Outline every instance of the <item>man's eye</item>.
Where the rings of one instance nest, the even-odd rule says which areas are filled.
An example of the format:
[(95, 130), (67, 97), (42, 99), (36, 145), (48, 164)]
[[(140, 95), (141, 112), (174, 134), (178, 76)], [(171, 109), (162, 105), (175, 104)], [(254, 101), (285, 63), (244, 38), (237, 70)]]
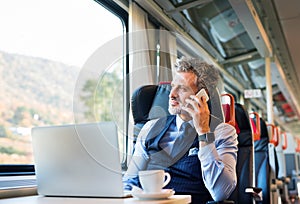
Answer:
[(179, 90), (183, 92), (187, 92), (189, 90), (185, 89), (187, 88), (181, 87)]

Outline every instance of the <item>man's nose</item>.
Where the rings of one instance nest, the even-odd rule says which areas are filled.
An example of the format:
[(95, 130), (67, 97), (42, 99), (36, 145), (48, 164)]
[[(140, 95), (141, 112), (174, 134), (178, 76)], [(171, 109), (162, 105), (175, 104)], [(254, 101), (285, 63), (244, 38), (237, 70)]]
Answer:
[(169, 98), (176, 98), (178, 95), (177, 91), (175, 90), (177, 89), (171, 89), (169, 96)]

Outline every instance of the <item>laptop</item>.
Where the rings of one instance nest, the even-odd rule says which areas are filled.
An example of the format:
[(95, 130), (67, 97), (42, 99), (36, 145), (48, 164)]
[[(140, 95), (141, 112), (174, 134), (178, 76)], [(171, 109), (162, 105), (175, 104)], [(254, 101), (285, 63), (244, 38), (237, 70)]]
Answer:
[(125, 197), (129, 196), (129, 192), (124, 192), (123, 189), (121, 164), (120, 163), (120, 154), (118, 146), (118, 137), (116, 124), (113, 122), (100, 122), (98, 123), (76, 124), (56, 126), (36, 127), (32, 128), (32, 140), (38, 191), (39, 195), (52, 196), (69, 196), (92, 197)]

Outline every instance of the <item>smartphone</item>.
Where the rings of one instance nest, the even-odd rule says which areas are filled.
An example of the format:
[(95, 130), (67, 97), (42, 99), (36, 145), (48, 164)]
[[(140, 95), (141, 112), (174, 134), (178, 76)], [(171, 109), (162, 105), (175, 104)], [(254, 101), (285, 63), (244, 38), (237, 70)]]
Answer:
[(203, 96), (205, 97), (206, 103), (209, 99), (209, 97), (206, 92), (205, 89), (202, 88), (196, 95), (199, 99), (200, 98)]
[[(206, 101), (206, 103), (209, 99), (209, 97), (206, 92), (205, 89), (201, 89), (199, 92), (198, 91), (196, 95), (199, 99), (203, 96), (204, 96)], [(187, 103), (186, 102), (185, 107), (188, 107), (189, 104)]]

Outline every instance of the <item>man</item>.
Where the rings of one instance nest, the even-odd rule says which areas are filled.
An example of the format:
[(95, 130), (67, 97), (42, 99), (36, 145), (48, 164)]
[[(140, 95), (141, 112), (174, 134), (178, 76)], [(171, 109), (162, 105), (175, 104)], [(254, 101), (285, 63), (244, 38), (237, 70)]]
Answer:
[[(237, 136), (234, 127), (215, 119), (219, 117), (210, 113), (214, 106), (214, 102), (219, 99), (215, 89), (217, 85), (219, 77), (219, 72), (211, 65), (197, 59), (182, 58), (175, 65), (176, 72), (171, 84), (172, 88), (169, 97), (169, 111), (172, 115), (167, 117), (149, 121), (142, 129), (138, 137), (134, 154), (124, 178), (125, 185), (139, 185), (138, 178), (138, 171), (149, 169), (163, 169), (171, 174), (171, 181), (165, 188), (173, 188), (177, 194), (188, 194), (192, 195), (192, 203), (205, 203), (210, 200), (220, 201), (227, 199), (235, 188), (236, 184), (236, 170), (235, 170), (237, 154)], [(203, 88), (208, 94), (210, 99), (207, 102), (204, 96), (198, 98), (196, 95)]]

